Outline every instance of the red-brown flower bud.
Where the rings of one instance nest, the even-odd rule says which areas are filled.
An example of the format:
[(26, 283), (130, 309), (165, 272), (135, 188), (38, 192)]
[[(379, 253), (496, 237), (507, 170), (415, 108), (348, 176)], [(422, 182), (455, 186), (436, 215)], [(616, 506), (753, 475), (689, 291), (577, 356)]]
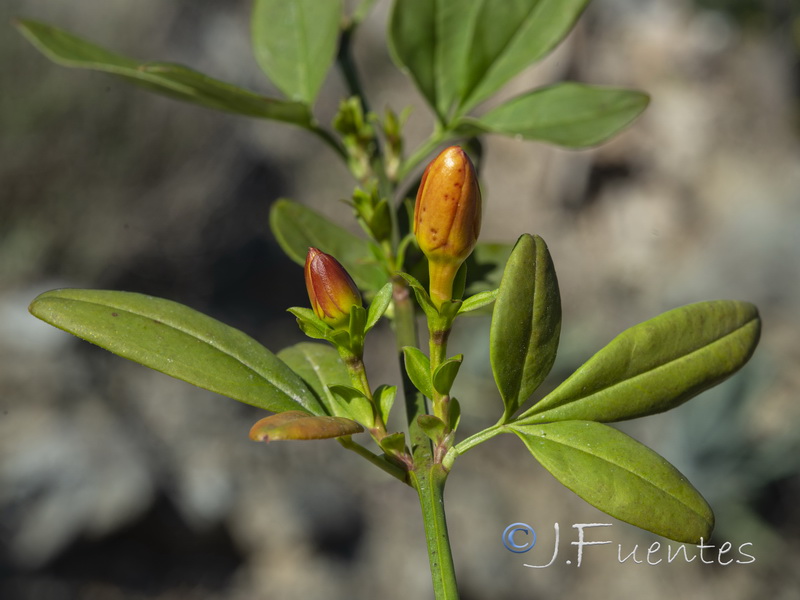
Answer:
[(335, 258), (312, 247), (308, 252), (304, 270), (306, 285), (311, 305), (317, 317), (321, 319), (335, 329), (346, 327), (349, 320), (350, 313), (352, 306), (362, 306), (362, 300), (358, 289), (350, 276), (339, 262)]
[(459, 267), (474, 249), (480, 229), (481, 219), (481, 195), (474, 167), (466, 153), (457, 145), (444, 150), (429, 164), (422, 177), (416, 199), (414, 221), (414, 232), (420, 247), (428, 259), (430, 267), (430, 286), (431, 296), (437, 306), (452, 297), (452, 284)]

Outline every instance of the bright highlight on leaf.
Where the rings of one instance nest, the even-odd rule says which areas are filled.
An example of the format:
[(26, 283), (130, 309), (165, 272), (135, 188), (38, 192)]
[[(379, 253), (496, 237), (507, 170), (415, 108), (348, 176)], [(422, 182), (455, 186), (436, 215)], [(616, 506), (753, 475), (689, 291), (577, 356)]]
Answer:
[(289, 411), (272, 415), (260, 420), (250, 429), (250, 438), (255, 441), (268, 442), (282, 440), (308, 440), (333, 438), (363, 432), (363, 427), (354, 421), (345, 418), (326, 416), (313, 416), (301, 411)]

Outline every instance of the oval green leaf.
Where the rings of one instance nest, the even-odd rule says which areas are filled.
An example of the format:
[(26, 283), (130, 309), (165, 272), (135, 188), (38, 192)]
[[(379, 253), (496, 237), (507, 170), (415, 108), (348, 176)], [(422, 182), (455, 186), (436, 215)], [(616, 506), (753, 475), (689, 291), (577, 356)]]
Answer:
[(514, 425), (509, 427), (525, 444), (533, 456), (560, 482), (590, 504), (616, 518), (661, 536), (681, 542), (696, 544), (702, 539), (708, 540), (714, 525), (713, 512), (702, 496), (678, 470), (657, 453), (615, 429), (599, 423), (588, 421), (564, 421), (540, 425)]
[(546, 54), (567, 35), (589, 0), (517, 0), (499, 5), (483, 0), (395, 0), (389, 24), (389, 47), (395, 62), (409, 73), (430, 105), (435, 109), (441, 120), (446, 122), (453, 111), (462, 115), (490, 96), (514, 76)]
[(350, 378), (346, 368), (337, 351), (331, 345), (308, 342), (302, 342), (286, 348), (277, 353), (277, 357), (289, 366), (295, 373), (299, 375), (313, 392), (329, 414), (337, 416), (345, 416), (336, 412), (339, 404), (328, 387), (337, 385), (346, 386), (350, 384)]
[(447, 359), (440, 364), (432, 374), (432, 382), (434, 389), (444, 396), (449, 394), (453, 383), (457, 375), (463, 361), (463, 355), (461, 354)]
[(21, 33), (39, 50), (51, 60), (63, 66), (100, 71), (119, 76), (136, 85), (173, 98), (210, 108), (253, 117), (278, 120), (306, 127), (311, 124), (311, 115), (307, 106), (297, 102), (290, 102), (266, 97), (213, 78), (183, 66), (169, 63), (140, 63), (112, 52), (67, 32), (45, 24), (29, 20), (17, 20), (16, 24)]
[(269, 442), (283, 440), (303, 440), (326, 439), (363, 432), (363, 427), (352, 420), (340, 417), (324, 416), (313, 416), (301, 411), (288, 411), (266, 417), (254, 424), (250, 431), (250, 438), (255, 441)]
[(745, 364), (755, 349), (760, 335), (760, 319), (756, 307), (746, 302), (720, 300), (697, 303), (672, 310), (624, 331), (590, 359), (558, 387), (520, 417), (517, 422), (536, 423), (577, 419), (610, 422), (640, 417), (665, 411), (679, 405), (730, 376)]
[(560, 296), (554, 267), (546, 243), (539, 237), (526, 234), (519, 238), (506, 265), (494, 308), (490, 331), (490, 358), (493, 374), (505, 406), (504, 420), (508, 420), (531, 395), (548, 374), (555, 360), (560, 335), (561, 315)]
[(252, 43), (257, 62), (268, 77), (289, 98), (309, 105), (313, 104), (336, 54), (342, 8), (342, 0), (255, 0), (251, 20)]
[(416, 388), (425, 396), (429, 398), (434, 398), (434, 391), (431, 377), (430, 364), (429, 358), (417, 348), (412, 346), (407, 346), (402, 348), (405, 360), (405, 368), (409, 378)]
[(476, 121), (468, 121), (486, 131), (514, 136), (520, 135), (525, 139), (543, 141), (573, 148), (578, 148), (596, 145), (608, 139), (629, 125), (649, 104), (649, 95), (638, 91), (595, 86), (566, 82), (543, 88), (518, 96), (495, 108)]
[(354, 235), (330, 221), (318, 213), (300, 204), (281, 198), (272, 207), (270, 213), (270, 226), (280, 246), (293, 261), (300, 265), (304, 265), (309, 247), (315, 247), (335, 257), (353, 278), (358, 287), (365, 291), (377, 291), (387, 282), (388, 276), (373, 255), (369, 241)]
[(254, 406), (275, 412), (301, 409), (317, 415), (325, 414), (322, 407), (300, 377), (272, 353), (249, 336), (208, 316), (175, 302), (135, 293), (95, 290), (62, 289), (44, 293), (33, 301), (29, 309), (32, 314), (48, 323), (123, 357), (197, 386)]

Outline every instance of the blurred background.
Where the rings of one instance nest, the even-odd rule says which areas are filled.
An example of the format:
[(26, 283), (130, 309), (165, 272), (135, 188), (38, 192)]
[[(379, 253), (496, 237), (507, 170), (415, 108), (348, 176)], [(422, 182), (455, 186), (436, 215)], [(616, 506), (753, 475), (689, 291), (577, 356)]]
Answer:
[[(5, 600), (115, 599), (432, 598), (424, 538), (415, 494), (331, 441), (261, 445), (247, 440), (248, 429), (263, 413), (127, 362), (37, 321), (25, 309), (39, 292), (62, 286), (134, 290), (183, 302), (249, 333), (274, 351), (302, 339), (285, 307), (307, 304), (301, 269), (284, 257), (268, 229), (268, 208), (278, 197), (292, 197), (353, 228), (346, 199), (354, 185), (334, 154), (303, 130), (209, 111), (148, 94), (103, 74), (67, 70), (45, 60), (9, 24), (14, 15), (46, 21), (134, 58), (178, 62), (262, 93), (276, 93), (259, 71), (249, 47), (249, 0), (146, 0), (6, 0), (0, 7), (0, 239), (0, 596)], [(482, 177), (485, 202), (483, 240), (512, 242), (525, 231), (547, 239), (558, 272), (564, 308), (561, 353), (547, 386), (566, 376), (621, 330), (673, 307), (704, 299), (729, 298), (756, 302), (764, 320), (761, 345), (742, 373), (673, 412), (625, 424), (622, 428), (669, 458), (710, 501), (717, 515), (714, 548), (730, 541), (732, 552), (705, 551), (706, 561), (666, 560), (666, 541), (614, 520), (585, 504), (540, 468), (516, 439), (497, 438), (459, 459), (447, 486), (448, 516), (462, 598), (796, 598), (800, 588), (800, 351), (798, 313), (800, 302), (800, 4), (795, 0), (594, 0), (565, 45), (503, 90), (504, 97), (562, 78), (639, 88), (651, 93), (652, 105), (630, 129), (599, 149), (577, 152), (498, 137), (485, 137)], [(414, 106), (407, 129), (409, 149), (426, 137), (432, 118), (416, 92), (392, 64), (384, 47), (388, 1), (383, 0), (358, 35), (356, 55), (374, 108)], [(459, 320), (450, 349), (468, 356), (454, 391), (464, 407), (464, 434), (494, 423), (501, 407), (488, 366), (488, 319)], [(367, 343), (373, 384), (398, 381), (386, 325)], [(503, 548), (501, 533), (512, 522), (530, 523), (540, 537), (532, 552), (516, 555)], [(581, 567), (575, 566), (575, 523), (612, 523), (586, 537), (614, 543), (585, 549)], [(316, 107), (322, 123), (330, 122), (345, 88), (333, 72)], [(523, 564), (547, 565), (554, 550), (554, 523), (561, 531), (560, 557), (550, 568), (528, 569)], [(657, 540), (665, 546), (655, 554), (647, 565), (646, 550)], [(619, 561), (637, 548), (637, 560)]]

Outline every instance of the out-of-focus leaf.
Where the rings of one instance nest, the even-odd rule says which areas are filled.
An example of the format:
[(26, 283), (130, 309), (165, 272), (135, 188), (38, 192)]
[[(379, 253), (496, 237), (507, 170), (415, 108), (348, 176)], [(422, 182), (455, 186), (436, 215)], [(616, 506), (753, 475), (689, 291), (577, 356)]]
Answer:
[(648, 106), (649, 96), (639, 91), (595, 86), (567, 82), (535, 90), (516, 97), (495, 108), (477, 120), (470, 119), (468, 122), (485, 131), (515, 136), (520, 135), (526, 139), (543, 141), (574, 148), (596, 145), (615, 135), (633, 121)]
[(315, 247), (336, 258), (353, 278), (358, 287), (365, 291), (378, 291), (387, 281), (388, 277), (373, 255), (369, 241), (354, 235), (334, 224), (318, 213), (302, 205), (282, 198), (273, 205), (270, 214), (270, 226), (280, 246), (293, 261), (300, 265), (304, 265), (309, 247)]
[(504, 419), (508, 420), (544, 380), (554, 363), (560, 334), (561, 310), (559, 291), (554, 267), (548, 249), (541, 237), (526, 234), (520, 237), (506, 265), (493, 312), (490, 333), (490, 359), (495, 380), (505, 406)]
[(540, 425), (512, 425), (508, 428), (520, 437), (534, 457), (563, 484), (592, 505), (616, 518), (673, 540), (695, 544), (708, 539), (714, 526), (714, 517), (710, 507), (700, 494), (683, 475), (661, 456), (628, 436), (606, 425), (589, 421), (564, 421)]
[(301, 378), (271, 352), (247, 335), (208, 316), (175, 302), (135, 293), (94, 290), (62, 289), (44, 293), (31, 302), (30, 313), (44, 321), (128, 359), (200, 387), (261, 408), (275, 412), (303, 409), (317, 415), (325, 414), (323, 408)]
[(499, 287), (505, 265), (513, 248), (512, 244), (484, 243), (479, 242), (470, 256), (466, 259), (467, 271), (467, 277), (465, 294), (469, 296), (485, 291), (493, 290)]
[(672, 310), (624, 331), (591, 358), (557, 388), (521, 416), (517, 422), (532, 423), (578, 419), (608, 422), (634, 418), (665, 411), (679, 405), (730, 376), (747, 362), (756, 347), (760, 332), (760, 319), (756, 307), (746, 302), (719, 300), (692, 304)]
[(445, 123), (452, 112), (462, 115), (493, 94), (514, 76), (546, 54), (567, 35), (589, 0), (507, 0), (501, 5), (483, 0), (396, 0), (391, 14), (389, 28), (389, 47), (396, 63), (409, 72), (425, 98)]
[(300, 376), (303, 380), (314, 392), (319, 401), (328, 409), (328, 413), (337, 416), (345, 416), (335, 412), (339, 405), (327, 386), (342, 385), (350, 385), (350, 377), (337, 351), (331, 345), (308, 342), (302, 342), (286, 348), (277, 353), (278, 357)]
[(314, 102), (336, 54), (342, 8), (342, 0), (255, 0), (251, 21), (252, 41), (256, 59), (264, 72), (277, 87), (291, 99), (310, 105)]
[(266, 417), (253, 425), (250, 432), (250, 438), (255, 441), (268, 442), (282, 440), (308, 440), (333, 438), (363, 432), (363, 427), (354, 421), (346, 418), (327, 416), (313, 416), (301, 411), (288, 411)]
[(38, 49), (51, 60), (63, 66), (100, 71), (119, 76), (138, 86), (184, 101), (215, 109), (253, 117), (278, 120), (306, 127), (311, 124), (311, 115), (307, 106), (301, 103), (268, 98), (219, 80), (215, 79), (184, 66), (168, 63), (140, 63), (112, 52), (55, 27), (29, 20), (17, 20), (16, 24), (21, 33)]

